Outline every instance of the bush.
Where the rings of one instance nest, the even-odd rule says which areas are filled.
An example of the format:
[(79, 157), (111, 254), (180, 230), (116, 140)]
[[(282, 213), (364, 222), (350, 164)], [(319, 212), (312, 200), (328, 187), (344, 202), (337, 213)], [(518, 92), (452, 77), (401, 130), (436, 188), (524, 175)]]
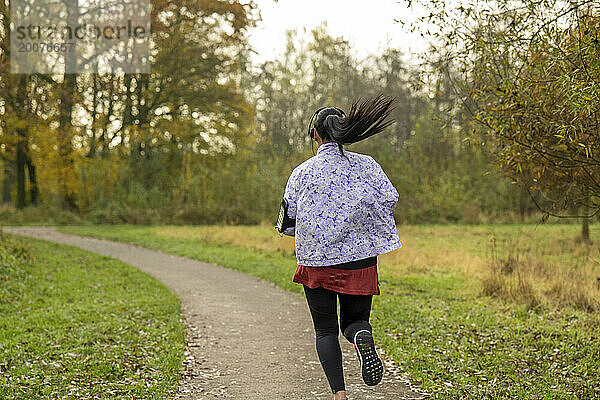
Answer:
[(31, 206), (27, 206), (20, 210), (8, 205), (4, 205), (0, 207), (0, 223), (7, 225), (44, 224), (55, 225), (80, 224), (84, 222), (80, 215), (75, 213), (50, 206), (45, 205)]

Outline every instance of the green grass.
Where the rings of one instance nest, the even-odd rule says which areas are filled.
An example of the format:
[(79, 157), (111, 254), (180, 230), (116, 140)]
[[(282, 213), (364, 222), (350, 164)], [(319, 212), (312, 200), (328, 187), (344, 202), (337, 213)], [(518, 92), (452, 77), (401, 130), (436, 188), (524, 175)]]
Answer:
[[(459, 264), (462, 256), (453, 253), (439, 258), (440, 253), (461, 249), (464, 260), (483, 255), (490, 231), (502, 240), (509, 240), (510, 234), (527, 230), (523, 226), (451, 227), (399, 227), (406, 252), (416, 257), (420, 251), (425, 255), (417, 261), (427, 265), (422, 268), (403, 268), (401, 255), (390, 255), (380, 272), (382, 296), (375, 296), (372, 317), (376, 339), (390, 356), (398, 362), (413, 381), (432, 393), (432, 398), (447, 399), (587, 399), (600, 398), (600, 317), (598, 313), (580, 311), (569, 307), (529, 309), (523, 305), (481, 295), (478, 284), (473, 284), (474, 277), (451, 263)], [(61, 231), (122, 241), (215, 263), (266, 279), (286, 289), (301, 293), (301, 286), (291, 282), (296, 263), (289, 250), (289, 241), (283, 246), (268, 243), (274, 232), (266, 227), (177, 227), (100, 226), (96, 227), (63, 227)], [(577, 227), (551, 227), (539, 226), (529, 241), (532, 252), (538, 255), (567, 259), (558, 246), (547, 246), (543, 251), (544, 240), (556, 241), (555, 235), (567, 235), (561, 229), (576, 231)], [(566, 239), (562, 249), (569, 252), (570, 240)]]
[(180, 315), (180, 301), (165, 286), (144, 272), (114, 259), (84, 251), (75, 247), (5, 234), (0, 241), (0, 247), (12, 243), (27, 243), (16, 247), (29, 247), (30, 258), (16, 263), (4, 254), (0, 284), (5, 288), (0, 293), (0, 399), (164, 399), (175, 393), (182, 370), (183, 353), (185, 348), (184, 325)]

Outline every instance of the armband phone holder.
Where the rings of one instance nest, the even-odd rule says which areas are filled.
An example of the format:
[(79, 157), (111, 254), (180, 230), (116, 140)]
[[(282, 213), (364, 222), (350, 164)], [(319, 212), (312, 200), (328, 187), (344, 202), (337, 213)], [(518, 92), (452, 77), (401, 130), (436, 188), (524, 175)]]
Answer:
[(279, 233), (283, 233), (287, 228), (295, 226), (295, 219), (290, 219), (287, 213), (288, 207), (288, 202), (284, 197), (280, 205), (279, 213), (277, 221), (275, 228)]

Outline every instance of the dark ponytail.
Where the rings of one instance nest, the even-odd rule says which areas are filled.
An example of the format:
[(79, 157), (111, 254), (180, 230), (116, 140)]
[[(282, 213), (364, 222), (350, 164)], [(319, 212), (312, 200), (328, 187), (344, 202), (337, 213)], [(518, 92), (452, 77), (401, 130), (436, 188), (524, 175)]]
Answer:
[(315, 127), (320, 136), (326, 140), (331, 140), (337, 143), (342, 152), (342, 144), (348, 144), (355, 143), (381, 132), (395, 121), (387, 119), (395, 107), (396, 97), (385, 96), (381, 94), (373, 98), (360, 102), (360, 99), (353, 103), (348, 114), (346, 115), (338, 109), (332, 107), (324, 109), (318, 113), (315, 123)]

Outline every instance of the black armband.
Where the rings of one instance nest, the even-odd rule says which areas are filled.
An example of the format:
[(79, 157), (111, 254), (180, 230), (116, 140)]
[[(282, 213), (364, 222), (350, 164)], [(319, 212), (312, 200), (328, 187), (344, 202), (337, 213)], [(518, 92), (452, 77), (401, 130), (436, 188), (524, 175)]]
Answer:
[(279, 233), (283, 233), (287, 228), (291, 227), (295, 227), (295, 219), (289, 218), (287, 212), (288, 208), (288, 204), (287, 200), (283, 197), (280, 207), (278, 218), (275, 227)]

